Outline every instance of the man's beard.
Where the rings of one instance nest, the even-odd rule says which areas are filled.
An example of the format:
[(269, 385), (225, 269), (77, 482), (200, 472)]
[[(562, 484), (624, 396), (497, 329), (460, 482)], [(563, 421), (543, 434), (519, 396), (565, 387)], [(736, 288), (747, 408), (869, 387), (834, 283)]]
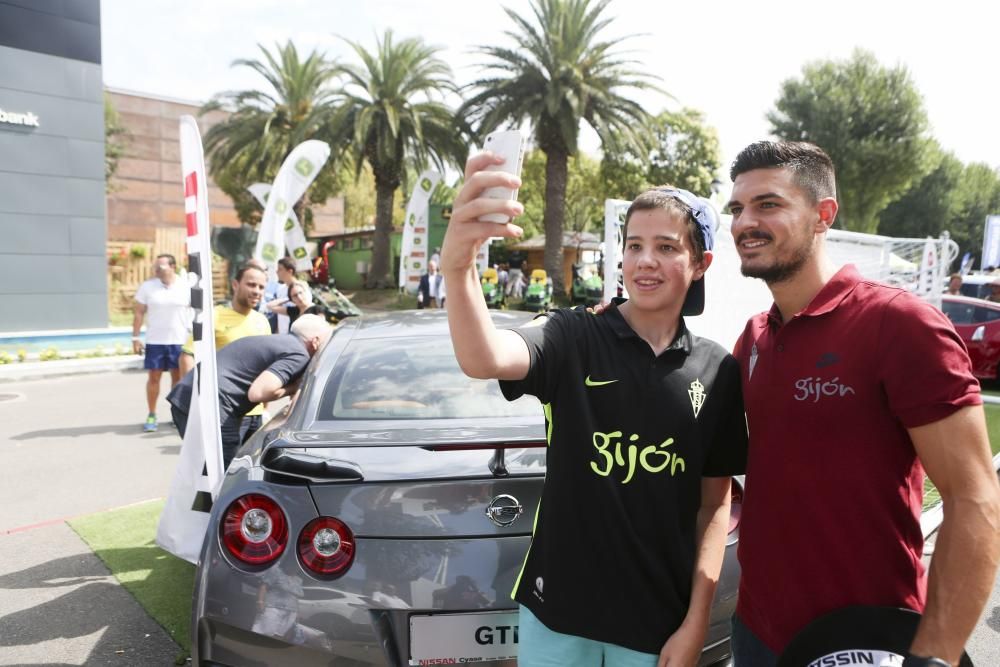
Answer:
[(233, 301), (233, 305), (241, 309), (256, 310), (256, 304), (252, 303), (252, 298), (237, 294), (234, 294)]
[(778, 260), (768, 266), (748, 266), (741, 261), (741, 273), (746, 277), (759, 278), (769, 285), (786, 281), (792, 278), (806, 263), (812, 255), (813, 250), (812, 243), (807, 243), (795, 248), (792, 256), (784, 260)]

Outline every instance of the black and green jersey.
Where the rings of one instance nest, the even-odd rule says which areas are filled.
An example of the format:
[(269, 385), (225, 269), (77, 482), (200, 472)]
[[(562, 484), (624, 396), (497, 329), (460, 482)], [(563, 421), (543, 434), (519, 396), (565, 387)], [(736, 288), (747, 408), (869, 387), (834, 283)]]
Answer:
[(525, 380), (500, 383), (509, 401), (525, 394), (537, 395), (545, 407), (549, 436), (546, 477), (531, 546), (512, 595), (552, 630), (655, 654), (683, 620), (689, 603), (695, 557), (695, 530), (703, 476), (726, 476), (744, 473), (747, 438), (738, 364), (719, 344), (690, 334), (682, 323), (672, 345), (659, 356), (631, 328), (614, 306), (599, 316), (576, 310), (554, 311), (544, 323), (516, 330), (527, 343), (532, 361)]

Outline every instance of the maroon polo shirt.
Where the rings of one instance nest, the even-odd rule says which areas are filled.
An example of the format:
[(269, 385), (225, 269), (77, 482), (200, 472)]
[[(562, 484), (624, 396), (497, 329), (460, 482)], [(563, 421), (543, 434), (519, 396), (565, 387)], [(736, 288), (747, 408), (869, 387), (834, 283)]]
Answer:
[(829, 281), (806, 308), (783, 325), (777, 307), (750, 319), (733, 353), (739, 361), (750, 436), (745, 494), (738, 552), (742, 571), (737, 613), (744, 624), (775, 652), (780, 653), (797, 632), (820, 615), (848, 605), (888, 605), (923, 610), (927, 580), (921, 561), (923, 540), (920, 525), (924, 474), (906, 430), (943, 419), (961, 407), (981, 404), (978, 381), (973, 377), (966, 349), (944, 314), (906, 291), (863, 279), (852, 265), (847, 265)]

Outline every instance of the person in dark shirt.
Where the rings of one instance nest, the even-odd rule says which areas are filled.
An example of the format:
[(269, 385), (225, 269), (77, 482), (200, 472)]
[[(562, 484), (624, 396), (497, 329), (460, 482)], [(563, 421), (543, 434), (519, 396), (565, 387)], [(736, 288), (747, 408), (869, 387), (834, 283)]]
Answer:
[[(224, 468), (229, 465), (240, 445), (254, 433), (249, 430), (241, 439), (240, 432), (241, 420), (254, 406), (292, 395), (298, 390), (298, 383), (310, 360), (329, 340), (332, 328), (321, 316), (309, 314), (298, 317), (289, 334), (249, 337), (236, 340), (217, 352), (217, 369), (220, 417)], [(182, 437), (186, 430), (194, 376), (192, 370), (177, 384), (167, 397), (174, 420)]]
[(484, 170), (503, 161), (489, 152), (470, 158), (444, 241), (441, 264), (449, 289), (448, 318), (457, 359), (464, 372), (475, 378), (497, 378), (510, 401), (526, 393), (537, 396), (545, 407), (548, 437), (546, 476), (532, 540), (512, 597), (520, 604), (519, 666), (694, 665), (699, 661), (708, 627), (711, 603), (722, 564), (729, 517), (731, 475), (744, 472), (747, 440), (737, 361), (717, 344), (690, 334), (681, 315), (700, 315), (704, 306), (704, 275), (711, 262), (717, 215), (706, 202), (685, 191), (666, 187), (646, 192), (634, 201), (626, 217), (623, 271), (630, 299), (597, 314), (562, 309), (517, 330), (496, 330), (486, 307), (474, 265), (477, 248), (490, 236), (519, 237), (516, 225), (479, 222), (479, 216), (495, 213), (513, 217), (523, 212), (520, 203), (483, 197), (489, 187), (518, 188), (521, 180), (506, 172)]

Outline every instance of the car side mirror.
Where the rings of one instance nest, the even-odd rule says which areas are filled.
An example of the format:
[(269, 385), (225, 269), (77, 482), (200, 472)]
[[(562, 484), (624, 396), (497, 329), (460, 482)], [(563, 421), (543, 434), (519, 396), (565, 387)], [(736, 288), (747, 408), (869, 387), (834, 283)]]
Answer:
[(985, 334), (985, 325), (980, 325), (974, 332), (970, 340), (974, 342), (979, 342), (984, 340)]

